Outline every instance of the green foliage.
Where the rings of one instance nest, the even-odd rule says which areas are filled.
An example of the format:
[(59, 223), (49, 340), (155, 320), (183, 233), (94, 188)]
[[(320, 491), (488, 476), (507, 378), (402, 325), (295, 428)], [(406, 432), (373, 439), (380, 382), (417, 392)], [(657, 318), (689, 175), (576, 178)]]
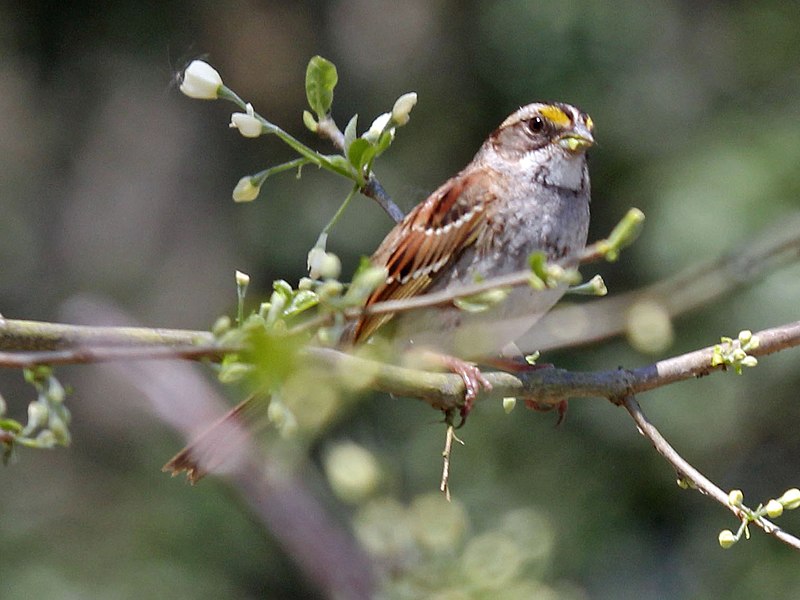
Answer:
[(2, 446), (2, 459), (5, 464), (12, 458), (16, 446), (21, 445), (26, 447), (42, 449), (51, 449), (57, 446), (69, 446), (71, 439), (69, 428), (71, 415), (64, 403), (66, 392), (49, 367), (42, 366), (23, 370), (24, 380), (37, 391), (37, 399), (28, 404), (28, 419), (24, 426), (17, 420), (5, 417), (6, 407), (5, 402), (0, 399), (0, 442)]
[(732, 338), (726, 337), (721, 337), (721, 344), (714, 345), (711, 361), (711, 366), (715, 367), (723, 365), (733, 368), (736, 373), (740, 375), (742, 374), (743, 367), (756, 367), (758, 363), (756, 356), (747, 355), (747, 351), (758, 348), (759, 342), (758, 337), (753, 335), (751, 331), (747, 330), (741, 330), (735, 343)]
[(309, 105), (317, 115), (319, 119), (325, 118), (330, 112), (333, 100), (333, 92), (338, 80), (338, 74), (335, 65), (321, 56), (314, 56), (309, 62), (307, 67), (305, 84), (306, 94)]
[(719, 532), (718, 541), (722, 549), (728, 549), (738, 542), (743, 537), (750, 539), (749, 524), (764, 517), (775, 519), (781, 516), (785, 510), (793, 510), (800, 507), (800, 488), (791, 488), (783, 493), (782, 497), (769, 499), (766, 503), (761, 504), (754, 510), (750, 509), (743, 505), (744, 496), (741, 490), (735, 489), (730, 491), (728, 497), (729, 504), (738, 510), (741, 519), (741, 523), (736, 533), (726, 529)]

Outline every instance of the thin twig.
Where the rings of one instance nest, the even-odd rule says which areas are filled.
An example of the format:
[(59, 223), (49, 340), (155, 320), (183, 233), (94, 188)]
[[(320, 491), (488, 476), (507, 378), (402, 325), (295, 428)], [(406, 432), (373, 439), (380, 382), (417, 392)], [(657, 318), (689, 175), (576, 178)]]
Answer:
[(197, 360), (205, 359), (219, 360), (227, 354), (240, 350), (239, 348), (203, 345), (158, 347), (138, 346), (101, 346), (82, 347), (60, 350), (17, 352), (0, 352), (0, 367), (11, 368), (29, 368), (39, 365), (85, 364), (127, 360), (159, 360), (174, 359)]
[(451, 496), (449, 484), (450, 465), (453, 440), (463, 445), (465, 443), (455, 435), (455, 427), (451, 424), (449, 422), (446, 430), (446, 439), (444, 449), (442, 453), (443, 461), (443, 468), (440, 486), (440, 491), (445, 494), (447, 501), (451, 502)]
[[(642, 434), (649, 439), (655, 448), (675, 469), (679, 476), (687, 480), (703, 494), (713, 499), (728, 509), (740, 520), (746, 513), (739, 508), (731, 505), (728, 501), (728, 495), (680, 456), (647, 418), (633, 394), (626, 396), (621, 403), (631, 416)], [(793, 548), (800, 550), (800, 539), (786, 532), (765, 518), (761, 517), (752, 521), (767, 533), (775, 537)]]
[(543, 351), (559, 348), (587, 345), (628, 331), (630, 308), (643, 301), (656, 302), (671, 319), (708, 304), (746, 286), (753, 284), (778, 268), (797, 261), (800, 256), (800, 212), (787, 215), (777, 225), (763, 230), (753, 237), (752, 243), (739, 243), (723, 256), (687, 268), (652, 285), (629, 292), (580, 303), (559, 305), (549, 312), (517, 343), (522, 347)]

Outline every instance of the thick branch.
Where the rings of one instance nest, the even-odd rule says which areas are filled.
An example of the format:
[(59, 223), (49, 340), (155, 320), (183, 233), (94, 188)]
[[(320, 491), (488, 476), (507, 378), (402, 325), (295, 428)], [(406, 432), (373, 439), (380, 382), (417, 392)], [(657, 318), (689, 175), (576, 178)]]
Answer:
[(93, 327), (23, 320), (6, 319), (0, 316), (0, 350), (45, 351), (95, 347), (104, 347), (137, 346), (141, 347), (209, 345), (214, 343), (213, 335), (209, 332), (167, 329), (131, 327)]
[[(567, 398), (585, 397), (622, 398), (676, 382), (724, 370), (725, 366), (711, 367), (712, 346), (631, 370), (618, 369), (594, 372), (572, 372), (560, 369), (542, 369), (516, 374), (501, 372), (483, 373), (494, 389), (480, 394), (479, 399), (500, 398), (512, 396), (531, 398), (544, 403), (555, 404)], [(151, 330), (135, 328), (99, 328), (7, 320), (0, 321), (0, 349), (14, 348), (13, 343), (18, 338), (7, 334), (32, 325), (57, 351), (0, 354), (0, 366), (13, 367), (112, 360), (177, 357), (214, 359), (225, 353), (237, 349), (214, 346), (211, 334), (200, 332), (182, 332), (183, 336), (173, 336), (170, 340), (193, 339), (207, 341), (202, 345), (165, 347), (145, 334)], [(374, 388), (397, 395), (422, 399), (434, 407), (444, 410), (459, 407), (463, 399), (463, 380), (459, 375), (423, 371), (377, 362), (332, 349), (311, 347), (305, 350), (309, 358), (331, 368), (374, 374)], [(762, 356), (800, 345), (800, 321), (757, 332), (761, 344), (748, 353), (754, 356)], [(113, 348), (92, 346), (98, 334), (107, 330), (121, 336), (116, 338), (120, 343)], [(125, 338), (120, 332), (131, 333), (131, 338)], [(127, 347), (121, 342), (128, 339)]]
[[(492, 385), (492, 391), (480, 393), (479, 399), (499, 399), (512, 396), (535, 399), (539, 403), (557, 404), (564, 399), (582, 397), (597, 397), (617, 399), (677, 382), (725, 370), (725, 366), (711, 367), (712, 346), (632, 370), (619, 369), (593, 372), (573, 372), (561, 369), (540, 369), (524, 373), (489, 372), (483, 374)], [(434, 407), (445, 410), (459, 407), (463, 399), (464, 390), (462, 377), (447, 373), (434, 373), (379, 363), (330, 349), (312, 348), (307, 351), (311, 357), (338, 369), (374, 373), (374, 388), (400, 396), (408, 396), (424, 400)], [(747, 352), (754, 356), (762, 356), (800, 345), (800, 321), (755, 333), (761, 342), (758, 348)]]

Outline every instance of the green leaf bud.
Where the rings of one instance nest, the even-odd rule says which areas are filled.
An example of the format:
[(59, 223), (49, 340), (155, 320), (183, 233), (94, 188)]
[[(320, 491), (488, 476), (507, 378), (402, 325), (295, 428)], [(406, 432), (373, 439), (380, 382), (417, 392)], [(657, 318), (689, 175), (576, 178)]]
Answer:
[(780, 517), (783, 512), (784, 506), (779, 501), (774, 499), (770, 499), (765, 507), (766, 512), (769, 517), (774, 518)]
[(728, 497), (728, 502), (730, 506), (737, 507), (741, 507), (743, 500), (743, 492), (738, 489), (734, 489), (729, 492)]
[(246, 176), (241, 178), (234, 188), (232, 196), (235, 202), (248, 202), (254, 200), (258, 197), (260, 190), (260, 185), (254, 184), (254, 178), (250, 176)]
[(800, 505), (800, 489), (796, 488), (791, 488), (785, 492), (778, 500), (783, 505), (785, 509), (790, 510), (797, 509)]

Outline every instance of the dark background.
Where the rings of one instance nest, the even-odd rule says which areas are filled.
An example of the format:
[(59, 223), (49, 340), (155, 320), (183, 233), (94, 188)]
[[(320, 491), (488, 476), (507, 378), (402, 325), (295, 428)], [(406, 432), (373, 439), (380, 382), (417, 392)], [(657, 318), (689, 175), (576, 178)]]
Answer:
[[(78, 298), (102, 298), (144, 325), (207, 330), (218, 316), (235, 310), (234, 269), (251, 273), (253, 301), (267, 296), (273, 278), (295, 281), (304, 274), (306, 253), (348, 190), (349, 183), (307, 168), (299, 182), (289, 173), (266, 182), (259, 201), (235, 206), (229, 194), (240, 177), (291, 157), (276, 139), (246, 140), (226, 127), (233, 105), (189, 100), (178, 93), (174, 75), (193, 57), (206, 57), (229, 85), (267, 117), (310, 144), (319, 144), (302, 126), (304, 66), (314, 53), (330, 58), (340, 69), (333, 114), (341, 126), (357, 111), (362, 129), (406, 91), (418, 91), (420, 102), (377, 171), (388, 192), (407, 210), (468, 161), (485, 136), (516, 107), (538, 99), (567, 100), (593, 115), (599, 143), (592, 152), (593, 238), (603, 235), (633, 205), (649, 217), (641, 239), (616, 264), (600, 267), (612, 294), (654, 282), (696, 262), (754, 243), (765, 227), (796, 215), (800, 188), (800, 13), (796, 2), (642, 2), (343, 0), (327, 2), (228, 2), (2, 3), (0, 15), (0, 310), (5, 317), (65, 321)], [(572, 401), (567, 421), (555, 430), (553, 417), (517, 409), (509, 417), (494, 403), (477, 406), (454, 458), (452, 486), (466, 527), (425, 577), (421, 550), (413, 548), (392, 597), (411, 597), (449, 590), (456, 597), (631, 598), (796, 598), (800, 592), (797, 554), (759, 532), (727, 552), (718, 548), (717, 533), (737, 525), (728, 511), (674, 485), (674, 474), (638, 434), (625, 412), (603, 401)], [(0, 470), (0, 598), (306, 598), (311, 588), (273, 539), (219, 479), (192, 488), (159, 472), (183, 440), (142, 407), (141, 394), (100, 368), (76, 367), (58, 371), (73, 388), (74, 442), (70, 449), (20, 452), (18, 462)], [(686, 458), (725, 489), (740, 487), (752, 506), (800, 483), (797, 351), (762, 359), (757, 369), (674, 385), (639, 398), (648, 414)], [(437, 490), (443, 429), (430, 409), (415, 401), (374, 396), (352, 406), (310, 441), (312, 464), (338, 443), (353, 441), (371, 452), (383, 469), (378, 501), (410, 505)], [(800, 271), (795, 264), (675, 321), (675, 342), (661, 357), (704, 346), (746, 328), (755, 330), (797, 319)], [(514, 541), (524, 565), (499, 595), (456, 575), (477, 536), (502, 536), (506, 521), (536, 533)], [(350, 274), (360, 255), (369, 254), (392, 224), (372, 202), (359, 197), (329, 239)], [(645, 364), (654, 360), (619, 341), (547, 357), (568, 369), (602, 369)], [(369, 502), (346, 506), (313, 474), (315, 492), (345, 526), (364, 519)], [(23, 419), (30, 394), (17, 372), (5, 372), (0, 380), (12, 416)], [(789, 513), (779, 523), (800, 532), (800, 516)]]

